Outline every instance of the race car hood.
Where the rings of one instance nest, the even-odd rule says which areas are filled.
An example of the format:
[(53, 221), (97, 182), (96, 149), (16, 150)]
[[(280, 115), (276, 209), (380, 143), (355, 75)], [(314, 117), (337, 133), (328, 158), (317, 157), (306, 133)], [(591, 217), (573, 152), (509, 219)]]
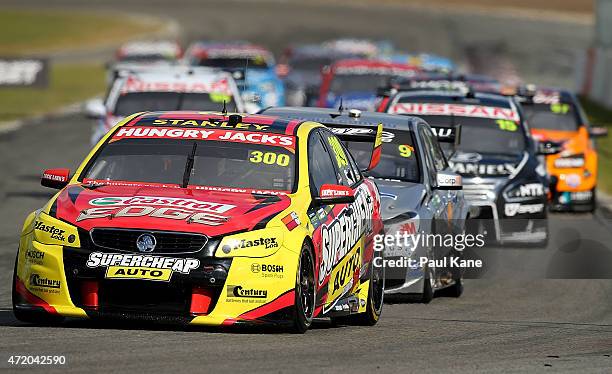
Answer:
[(561, 142), (566, 141), (577, 136), (579, 132), (573, 131), (564, 131), (544, 130), (532, 129), (531, 131), (532, 135), (536, 140), (541, 141), (550, 141)]
[(564, 131), (542, 130), (532, 130), (532, 137), (541, 142), (546, 141), (550, 141), (560, 143), (562, 143), (565, 150), (580, 152), (587, 147), (588, 139), (588, 132), (583, 127), (578, 131)]
[(381, 213), (383, 221), (393, 218), (408, 212), (416, 212), (426, 192), (425, 186), (421, 184), (416, 183), (395, 181), (376, 179), (376, 183), (379, 189), (381, 198)]
[(192, 189), (133, 186), (103, 186), (95, 188), (89, 188), (82, 185), (70, 185), (62, 191), (53, 205), (50, 214), (55, 213), (56, 217), (86, 230), (96, 227), (132, 228), (185, 232), (201, 233), (212, 237), (252, 229), (263, 220), (268, 220), (289, 206), (290, 198), (285, 195), (272, 195), (254, 194), (244, 190), (238, 192), (212, 191)]
[(511, 155), (478, 153), (457, 151), (448, 162), (454, 172), (466, 177), (501, 177), (511, 175), (521, 167), (521, 163), (527, 155), (525, 154)]

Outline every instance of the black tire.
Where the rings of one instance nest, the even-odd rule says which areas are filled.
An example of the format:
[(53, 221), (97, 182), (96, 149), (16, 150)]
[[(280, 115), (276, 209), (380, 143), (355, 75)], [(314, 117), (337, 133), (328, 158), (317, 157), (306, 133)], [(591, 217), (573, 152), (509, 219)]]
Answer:
[(434, 288), (435, 276), (435, 272), (429, 270), (429, 266), (427, 266), (425, 273), (423, 292), (420, 302), (426, 304), (430, 303), (433, 299), (434, 295)]
[(15, 262), (12, 281), (12, 307), (14, 315), (18, 320), (23, 322), (40, 325), (54, 325), (62, 322), (64, 318), (60, 316), (55, 316), (43, 311), (33, 310), (26, 310), (17, 308), (17, 304), (21, 297), (17, 293), (16, 289), (17, 283), (17, 267), (19, 250)]
[(444, 290), (447, 297), (448, 296), (454, 298), (459, 298), (463, 294), (464, 288), (462, 277), (454, 280), (454, 284), (450, 286)]
[(592, 200), (587, 211), (587, 212), (591, 213), (594, 213), (597, 208), (597, 201), (596, 192), (596, 188), (593, 188), (592, 193)]
[[(368, 291), (368, 298), (366, 306), (366, 311), (363, 313), (337, 317), (332, 317), (331, 320), (333, 326), (342, 325), (349, 325), (372, 326), (376, 325), (381, 315), (384, 302), (384, 288), (385, 278), (384, 267), (377, 268), (373, 265), (374, 260), (370, 266), (370, 285)], [(382, 252), (375, 252), (375, 256), (379, 255), (382, 256)]]
[(300, 254), (298, 266), (298, 272), (296, 276), (294, 316), (293, 325), (291, 331), (295, 333), (303, 334), (308, 330), (312, 323), (315, 306), (315, 294), (316, 292), (314, 275), (315, 273), (315, 263), (312, 249), (310, 245), (305, 242), (302, 247)]
[(435, 272), (431, 271), (427, 264), (424, 270), (423, 288), (423, 292), (419, 294), (407, 294), (406, 297), (407, 301), (415, 303), (419, 303), (428, 304), (433, 300), (434, 296), (434, 288), (433, 284), (435, 281)]

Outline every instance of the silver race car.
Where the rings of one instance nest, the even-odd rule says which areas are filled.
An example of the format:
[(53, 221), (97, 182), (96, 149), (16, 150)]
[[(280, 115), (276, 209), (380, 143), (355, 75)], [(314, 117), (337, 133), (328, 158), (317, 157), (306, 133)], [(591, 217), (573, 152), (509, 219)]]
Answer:
[(375, 133), (377, 125), (382, 124), (384, 128), (379, 166), (365, 174), (376, 181), (381, 197), (381, 212), (385, 225), (386, 236), (379, 241), (378, 249), (384, 246), (385, 294), (407, 295), (416, 301), (429, 302), (433, 297), (435, 291), (445, 289), (445, 293), (459, 298), (463, 290), (461, 266), (456, 266), (462, 258), (463, 243), (442, 242), (442, 238), (464, 238), (465, 224), (470, 209), (463, 197), (461, 177), (452, 172), (438, 141), (454, 142), (458, 140), (459, 130), (446, 128), (442, 131), (435, 131), (424, 121), (418, 118), (352, 110), (283, 107), (266, 109), (261, 113), (285, 118), (316, 121), (324, 124), (344, 141), (361, 169), (367, 169), (372, 150), (360, 139)]

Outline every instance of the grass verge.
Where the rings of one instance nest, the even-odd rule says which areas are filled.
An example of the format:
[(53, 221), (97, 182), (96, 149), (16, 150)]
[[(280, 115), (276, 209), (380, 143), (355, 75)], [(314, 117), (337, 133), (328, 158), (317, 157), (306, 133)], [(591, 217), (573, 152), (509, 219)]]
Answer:
[(99, 14), (69, 11), (17, 10), (3, 9), (0, 13), (0, 55), (9, 56), (28, 54), (40, 54), (70, 49), (75, 49), (103, 44), (107, 45), (122, 42), (134, 37), (154, 31), (159, 26), (143, 21), (136, 21), (131, 17), (119, 15)]
[(599, 188), (608, 193), (612, 193), (612, 110), (608, 109), (585, 97), (581, 97), (581, 101), (592, 125), (599, 126), (606, 126), (610, 132), (609, 136), (597, 140), (598, 153), (599, 157)]
[(105, 72), (103, 64), (53, 64), (51, 68), (49, 86), (45, 89), (25, 88), (0, 88), (0, 122), (12, 120), (27, 116), (49, 112), (72, 103), (94, 96), (104, 91), (105, 87)]

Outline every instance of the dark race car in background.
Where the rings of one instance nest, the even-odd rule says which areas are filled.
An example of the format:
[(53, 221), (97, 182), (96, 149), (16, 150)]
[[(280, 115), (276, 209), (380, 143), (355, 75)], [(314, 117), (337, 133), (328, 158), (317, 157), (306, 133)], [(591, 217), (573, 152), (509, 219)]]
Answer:
[(382, 109), (389, 113), (419, 116), (435, 127), (451, 127), (461, 125), (461, 144), (447, 149), (453, 170), (462, 175), (465, 196), (472, 205), (480, 207), (476, 231), (488, 234), (489, 242), (494, 241), (500, 244), (512, 244), (534, 246), (545, 246), (548, 240), (547, 207), (548, 180), (545, 168), (538, 160), (538, 153), (549, 153), (558, 151), (552, 144), (534, 142), (518, 105), (513, 98), (495, 94), (454, 91), (432, 91), (425, 90), (400, 92), (389, 98)]
[[(469, 208), (463, 197), (461, 189), (461, 177), (452, 172), (432, 130), (426, 122), (416, 117), (400, 116), (354, 110), (340, 112), (332, 109), (298, 108), (286, 107), (263, 110), (264, 114), (290, 119), (315, 121), (326, 125), (345, 143), (361, 169), (367, 169), (371, 156), (371, 147), (360, 138), (374, 133), (378, 124), (384, 127), (379, 165), (365, 174), (375, 181), (380, 191), (382, 204), (381, 211), (387, 237), (399, 235), (414, 238), (427, 234), (450, 235), (463, 234)], [(408, 294), (414, 299), (423, 302), (429, 302), (436, 291), (444, 289), (448, 294), (459, 297), (463, 290), (461, 269), (441, 266), (437, 267), (426, 264), (417, 264), (421, 259), (434, 260), (448, 259), (452, 257), (461, 258), (463, 247), (438, 246), (425, 242), (401, 241), (392, 243), (377, 243), (385, 246), (384, 257), (386, 279), (385, 294), (403, 295)], [(454, 137), (448, 136), (446, 140), (455, 141)]]
[(418, 68), (409, 65), (392, 63), (383, 60), (344, 60), (338, 61), (325, 69), (322, 74), (322, 81), (318, 103), (318, 107), (333, 108), (338, 108), (341, 103), (345, 107), (362, 110), (374, 111), (378, 104), (377, 89), (388, 82), (390, 78), (399, 76), (412, 77), (418, 72)]
[(301, 45), (288, 47), (285, 51), (279, 62), (277, 70), (284, 80), (285, 86), (286, 104), (294, 106), (315, 106), (318, 100), (321, 83), (321, 72), (324, 67), (332, 64), (336, 61), (343, 59), (356, 58), (361, 57), (358, 55), (340, 51), (317, 44)]

